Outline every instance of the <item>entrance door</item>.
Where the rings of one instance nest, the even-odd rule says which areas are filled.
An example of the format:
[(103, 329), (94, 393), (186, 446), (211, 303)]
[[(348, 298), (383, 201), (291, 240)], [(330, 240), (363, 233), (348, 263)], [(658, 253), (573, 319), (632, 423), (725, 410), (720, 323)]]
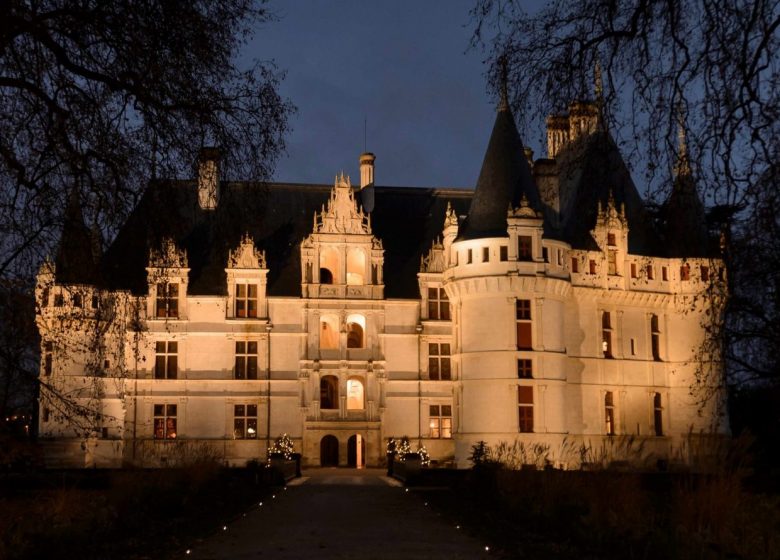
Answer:
[(347, 452), (348, 466), (354, 468), (365, 468), (365, 439), (359, 434), (354, 434), (348, 440), (348, 448)]
[(320, 448), (320, 463), (322, 467), (338, 466), (339, 462), (339, 443), (337, 438), (332, 435), (326, 435), (321, 439)]

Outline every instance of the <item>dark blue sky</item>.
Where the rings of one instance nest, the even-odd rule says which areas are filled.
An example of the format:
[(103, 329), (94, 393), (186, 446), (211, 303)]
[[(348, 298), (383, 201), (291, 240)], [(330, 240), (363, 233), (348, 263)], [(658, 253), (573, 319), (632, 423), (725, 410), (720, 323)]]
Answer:
[(341, 169), (358, 182), (358, 156), (363, 150), (363, 122), (367, 118), (367, 149), (376, 154), (376, 184), (383, 185), (470, 187), (475, 183), (493, 123), (495, 105), (486, 92), (482, 51), (468, 48), (472, 30), (469, 13), (474, 0), (418, 1), (276, 1), (270, 7), (282, 19), (262, 26), (246, 50), (247, 57), (273, 60), (288, 73), (280, 91), (298, 107), (288, 139), (288, 154), (277, 164), (276, 181), (330, 183)]

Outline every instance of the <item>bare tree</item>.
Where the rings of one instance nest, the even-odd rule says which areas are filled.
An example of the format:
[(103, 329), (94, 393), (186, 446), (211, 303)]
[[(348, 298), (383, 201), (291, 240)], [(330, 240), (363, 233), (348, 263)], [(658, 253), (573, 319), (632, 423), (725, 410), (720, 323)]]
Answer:
[(475, 30), (472, 42), (488, 51), (492, 89), (498, 92), (502, 60), (506, 60), (512, 103), (528, 124), (539, 123), (545, 115), (565, 109), (572, 100), (593, 96), (593, 71), (598, 68), (603, 115), (611, 133), (622, 146), (635, 171), (643, 172), (649, 198), (658, 204), (665, 201), (672, 186), (680, 117), (688, 138), (688, 158), (705, 203), (711, 208), (708, 218), (711, 229), (730, 233), (732, 244), (726, 255), (730, 271), (731, 302), (727, 308), (724, 330), (716, 329), (718, 338), (724, 336), (730, 384), (758, 379), (780, 381), (780, 370), (774, 357), (780, 349), (780, 269), (778, 265), (777, 158), (780, 153), (780, 33), (780, 3), (776, 0), (578, 0), (556, 1), (530, 16), (518, 0), (478, 0), (472, 14)]
[(12, 0), (4, 4), (0, 35), (0, 276), (27, 275), (58, 240), (68, 193), (76, 187), (89, 225), (110, 235), (124, 218), (151, 177), (188, 175), (197, 150), (206, 144), (223, 146), (225, 170), (251, 178), (266, 179), (283, 147), (291, 104), (279, 96), (278, 85), (283, 76), (271, 62), (256, 61), (250, 69), (239, 69), (235, 58), (254, 26), (273, 19), (262, 0), (116, 2), (52, 0)]

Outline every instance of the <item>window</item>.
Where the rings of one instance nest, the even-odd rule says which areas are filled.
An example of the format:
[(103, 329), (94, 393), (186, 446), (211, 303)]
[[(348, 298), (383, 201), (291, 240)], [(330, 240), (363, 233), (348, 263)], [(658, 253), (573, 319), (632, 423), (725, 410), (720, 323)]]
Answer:
[(53, 364), (53, 342), (44, 342), (44, 355), (43, 360), (44, 368), (43, 368), (45, 376), (49, 376), (52, 374)]
[(339, 330), (339, 319), (335, 316), (328, 315), (320, 317), (320, 349), (339, 349), (339, 339), (340, 335)]
[(503, 245), (499, 247), (500, 253), (500, 261), (508, 261), (508, 247), (504, 245)]
[(50, 290), (47, 286), (47, 288), (43, 288), (41, 296), (41, 302), (42, 307), (48, 307), (50, 298)]
[(563, 251), (559, 249), (557, 251), (557, 265), (559, 266), (563, 266)]
[(646, 273), (648, 280), (653, 280), (654, 278), (654, 268), (652, 265), (648, 264), (646, 267)]
[(73, 306), (79, 308), (83, 307), (83, 299), (82, 295), (77, 293), (73, 295)]
[(596, 264), (595, 260), (591, 259), (589, 261), (589, 274), (594, 275), (596, 274)]
[(366, 260), (366, 256), (364, 251), (360, 249), (351, 249), (347, 255), (347, 285), (361, 285), (365, 284)]
[(337, 282), (337, 272), (339, 269), (339, 254), (332, 248), (325, 248), (320, 255), (320, 284), (333, 284)]
[(636, 355), (636, 339), (632, 338), (631, 337), (630, 342), (631, 356)]
[(431, 438), (452, 438), (452, 409), (451, 405), (429, 405), (429, 425)]
[(653, 360), (657, 361), (661, 361), (660, 354), (660, 338), (659, 321), (657, 315), (653, 314), (650, 318), (651, 346)]
[(573, 273), (577, 273), (579, 272), (578, 268), (578, 259), (573, 257), (572, 259), (571, 257), (571, 272)]
[(467, 252), (467, 263), (465, 264), (472, 264), (473, 260), (473, 253), (472, 249), (468, 249)]
[(662, 268), (662, 280), (664, 281), (668, 281), (668, 267), (664, 266)]
[(235, 362), (234, 373), (235, 379), (257, 379), (258, 369), (258, 345), (257, 341), (236, 341), (235, 346)]
[(615, 418), (615, 411), (613, 395), (612, 391), (607, 391), (604, 398), (605, 418), (605, 431), (607, 435), (616, 435)]
[(610, 246), (616, 246), (616, 237), (615, 233), (614, 233), (609, 232), (607, 236), (607, 245)]
[(532, 236), (518, 236), (518, 261), (532, 261)]
[(156, 297), (156, 317), (161, 318), (169, 317), (174, 318), (178, 317), (178, 307), (179, 283), (158, 283)]
[(545, 263), (549, 263), (549, 257), (548, 248), (544, 247), (542, 249), (542, 258)]
[(155, 379), (177, 379), (177, 351), (178, 343), (174, 341), (158, 341), (156, 344)]
[(98, 309), (99, 307), (99, 299), (98, 295), (93, 295), (91, 299), (91, 305), (92, 309)]
[(689, 281), (690, 279), (690, 267), (688, 263), (686, 263), (680, 266), (680, 277), (681, 281)]
[(636, 279), (637, 277), (637, 267), (636, 263), (631, 263), (630, 268), (630, 274), (632, 279)]
[(518, 378), (525, 379), (530, 379), (533, 377), (532, 364), (532, 359), (518, 359), (517, 364), (517, 368)]
[(533, 413), (533, 388), (530, 386), (518, 386), (518, 415), (519, 431), (522, 433), (532, 433), (534, 428)]
[(603, 356), (610, 359), (613, 358), (612, 335), (611, 314), (606, 311), (602, 313), (602, 346)]
[(329, 375), (321, 378), (320, 383), (320, 409), (338, 409), (338, 379), (334, 376)]
[(428, 366), (429, 378), (432, 380), (447, 380), (451, 379), (450, 343), (429, 343), (428, 347), (429, 355), (429, 368)]
[(428, 288), (428, 310), (429, 319), (438, 320), (450, 320), (450, 305), (446, 291), (442, 288)]
[(653, 419), (655, 436), (659, 437), (663, 436), (663, 416), (662, 399), (661, 394), (657, 392), (653, 394), (653, 404), (654, 414)]
[(153, 404), (154, 422), (154, 439), (175, 439), (177, 436), (177, 405), (173, 404)]
[(609, 250), (608, 253), (608, 275), (617, 275), (617, 251)]
[(701, 280), (704, 282), (708, 282), (710, 277), (709, 272), (709, 267), (707, 266), (702, 265), (700, 268), (700, 272)]
[(347, 381), (347, 410), (362, 410), (365, 408), (364, 401), (364, 387), (363, 383), (360, 379), (352, 378)]
[(516, 319), (517, 341), (517, 349), (528, 350), (532, 349), (531, 320), (531, 304), (530, 300), (516, 300)]
[(482, 252), (482, 262), (489, 262), (489, 248), (487, 247), (483, 247)]
[(63, 294), (59, 293), (56, 293), (54, 297), (54, 306), (56, 307), (60, 307), (64, 306), (64, 298)]
[(42, 421), (45, 423), (50, 421), (50, 410), (48, 407), (44, 407), (43, 410), (42, 417)]
[(347, 341), (347, 348), (364, 348), (365, 318), (361, 315), (349, 315), (346, 319)]
[(258, 423), (257, 416), (257, 405), (253, 404), (234, 405), (234, 439), (257, 439), (257, 427)]
[(258, 306), (258, 286), (255, 284), (236, 284), (235, 307), (235, 316), (239, 318), (256, 318)]

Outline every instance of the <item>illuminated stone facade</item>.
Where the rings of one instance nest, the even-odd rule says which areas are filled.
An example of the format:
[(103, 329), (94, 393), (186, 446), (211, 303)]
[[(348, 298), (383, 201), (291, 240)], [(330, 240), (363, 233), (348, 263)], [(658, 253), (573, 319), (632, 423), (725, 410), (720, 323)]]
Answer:
[[(340, 174), (332, 187), (296, 185), (217, 185), (218, 157), (210, 150), (201, 160), (200, 182), (169, 186), (172, 199), (157, 199), (154, 186), (107, 253), (95, 259), (95, 273), (80, 281), (72, 258), (73, 228), (85, 230), (78, 207), (68, 209), (72, 224), (56, 262), (46, 262), (38, 278), (39, 325), (42, 337), (40, 431), (49, 463), (102, 466), (171, 464), (207, 452), (233, 465), (265, 457), (268, 444), (287, 432), (306, 465), (382, 465), (387, 438), (409, 436), (413, 447), (424, 444), (436, 462), (464, 467), (476, 442), (545, 444), (552, 462), (578, 467), (583, 443), (596, 451), (630, 435), (643, 443), (648, 460), (683, 457), (691, 434), (724, 432), (718, 397), (700, 399), (718, 377), (718, 364), (705, 362), (707, 322), (716, 315), (711, 292), (725, 279), (722, 264), (706, 246), (672, 257), (662, 231), (653, 242), (650, 221), (623, 166), (605, 180), (587, 174), (587, 164), (578, 161), (601, 133), (593, 106), (577, 104), (571, 115), (550, 120), (550, 158), (528, 163), (508, 107), (500, 108), (476, 191), (399, 189), (373, 186), (374, 156), (362, 155), (360, 189)], [(154, 226), (153, 211), (161, 202), (189, 211), (188, 225), (144, 236)], [(692, 182), (679, 182), (671, 196), (691, 195)], [(84, 409), (66, 410), (54, 392)], [(219, 218), (232, 199), (238, 209)], [(243, 202), (259, 200), (257, 210)]]

